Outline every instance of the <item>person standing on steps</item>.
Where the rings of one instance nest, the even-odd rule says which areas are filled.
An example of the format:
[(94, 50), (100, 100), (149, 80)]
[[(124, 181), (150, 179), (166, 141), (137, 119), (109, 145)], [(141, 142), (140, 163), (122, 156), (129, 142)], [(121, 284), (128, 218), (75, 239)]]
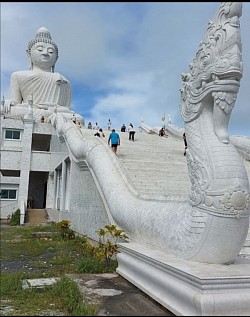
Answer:
[(109, 132), (111, 129), (111, 124), (112, 124), (110, 119), (108, 119), (108, 124), (107, 122), (108, 130)]
[(74, 121), (72, 122), (76, 124), (76, 118), (75, 114), (73, 114), (71, 120)]
[(124, 123), (121, 127), (121, 132), (126, 132), (126, 127)]
[(90, 121), (88, 124), (88, 129), (92, 129), (92, 123)]
[(131, 122), (128, 127), (129, 136), (129, 140), (133, 141), (134, 143), (134, 139), (135, 131), (133, 127), (133, 125)]
[(187, 143), (185, 132), (183, 133), (184, 147), (185, 145), (184, 157), (186, 155)]
[(120, 138), (119, 134), (115, 132), (115, 129), (112, 129), (112, 131), (109, 136), (108, 143), (109, 145), (111, 141), (111, 148), (113, 152), (117, 155), (116, 152), (117, 154), (117, 147), (120, 146)]
[(96, 122), (94, 127), (93, 128), (93, 129), (98, 131), (99, 129), (99, 127), (98, 122)]

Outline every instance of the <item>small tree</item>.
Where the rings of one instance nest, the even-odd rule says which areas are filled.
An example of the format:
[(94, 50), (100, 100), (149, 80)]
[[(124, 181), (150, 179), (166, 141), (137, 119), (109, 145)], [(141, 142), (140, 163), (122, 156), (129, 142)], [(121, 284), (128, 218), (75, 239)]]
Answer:
[(111, 261), (112, 257), (118, 253), (119, 252), (117, 243), (119, 239), (123, 239), (124, 240), (128, 239), (128, 237), (123, 230), (119, 230), (116, 225), (105, 225), (104, 228), (106, 229), (100, 229), (96, 232), (99, 236), (99, 244), (96, 248), (95, 253), (98, 258), (102, 261), (105, 261), (106, 265), (110, 266)]

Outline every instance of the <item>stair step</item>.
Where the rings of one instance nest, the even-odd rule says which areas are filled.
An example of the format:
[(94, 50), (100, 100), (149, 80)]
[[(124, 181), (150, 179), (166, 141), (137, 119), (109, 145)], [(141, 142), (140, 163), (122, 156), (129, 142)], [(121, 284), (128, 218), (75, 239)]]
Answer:
[(26, 219), (25, 223), (32, 224), (47, 223), (48, 217), (47, 210), (45, 209), (27, 209), (26, 215)]
[(188, 172), (186, 158), (183, 156), (184, 146), (182, 139), (178, 139), (172, 136), (165, 138), (161, 138), (156, 134), (149, 135), (145, 133), (137, 132), (135, 136), (135, 142), (128, 141), (128, 133), (120, 133), (118, 132), (121, 138), (121, 145), (118, 150), (118, 157), (125, 173), (132, 184), (139, 194), (149, 196), (153, 199), (160, 196), (163, 197), (171, 195), (177, 196), (182, 195), (187, 196), (190, 188), (190, 181), (188, 176)]

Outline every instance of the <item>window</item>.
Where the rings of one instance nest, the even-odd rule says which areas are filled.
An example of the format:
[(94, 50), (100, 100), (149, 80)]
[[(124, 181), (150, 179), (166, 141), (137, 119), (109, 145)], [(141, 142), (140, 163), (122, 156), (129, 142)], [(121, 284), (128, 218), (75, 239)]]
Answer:
[(21, 132), (17, 130), (6, 130), (5, 133), (5, 139), (7, 139), (20, 140), (21, 136)]
[(6, 170), (0, 169), (0, 174), (1, 172), (2, 176), (13, 177), (20, 177), (20, 170)]
[(2, 189), (0, 193), (0, 199), (16, 199), (16, 196), (17, 190), (14, 190)]

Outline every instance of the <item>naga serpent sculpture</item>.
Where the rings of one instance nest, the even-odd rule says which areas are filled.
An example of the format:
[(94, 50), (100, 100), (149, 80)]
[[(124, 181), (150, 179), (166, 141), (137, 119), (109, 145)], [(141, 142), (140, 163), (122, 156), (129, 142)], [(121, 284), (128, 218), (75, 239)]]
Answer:
[[(188, 141), (187, 161), (191, 183), (190, 204), (195, 209), (204, 210), (204, 212), (215, 217), (217, 224), (223, 223), (225, 234), (229, 240), (242, 246), (247, 233), (250, 202), (248, 177), (241, 159), (233, 145), (229, 143), (227, 131), (228, 124), (240, 85), (243, 69), (242, 64), (240, 28), (239, 19), (242, 13), (242, 3), (234, 2), (223, 2), (220, 7), (213, 21), (209, 21), (205, 39), (200, 44), (196, 57), (190, 65), (190, 73), (182, 75), (183, 81), (183, 86), (181, 90), (181, 98), (180, 111), (185, 123), (185, 130)], [(222, 249), (222, 253), (229, 246), (225, 245)], [(238, 232), (242, 232), (242, 238), (238, 237)]]
[(85, 160), (96, 176), (114, 222), (126, 232), (132, 242), (158, 249), (181, 258), (199, 262), (212, 263), (232, 263), (243, 246), (248, 231), (250, 206), (249, 182), (246, 170), (236, 149), (229, 141), (227, 133), (227, 127), (230, 115), (235, 102), (242, 75), (241, 44), (239, 19), (242, 9), (242, 3), (222, 3), (213, 22), (209, 21), (205, 39), (200, 45), (196, 57), (190, 67), (190, 74), (182, 74), (183, 86), (181, 90), (181, 100), (180, 111), (185, 123), (185, 130), (188, 142), (187, 159), (188, 169), (191, 182), (191, 190), (188, 202), (178, 201), (148, 201), (141, 199), (132, 192), (117, 171), (117, 167), (114, 163), (117, 158), (110, 157), (110, 150), (106, 149), (100, 141), (96, 139), (84, 138), (73, 124), (63, 119), (58, 113), (54, 122), (58, 133), (66, 142), (72, 156), (78, 161)]

